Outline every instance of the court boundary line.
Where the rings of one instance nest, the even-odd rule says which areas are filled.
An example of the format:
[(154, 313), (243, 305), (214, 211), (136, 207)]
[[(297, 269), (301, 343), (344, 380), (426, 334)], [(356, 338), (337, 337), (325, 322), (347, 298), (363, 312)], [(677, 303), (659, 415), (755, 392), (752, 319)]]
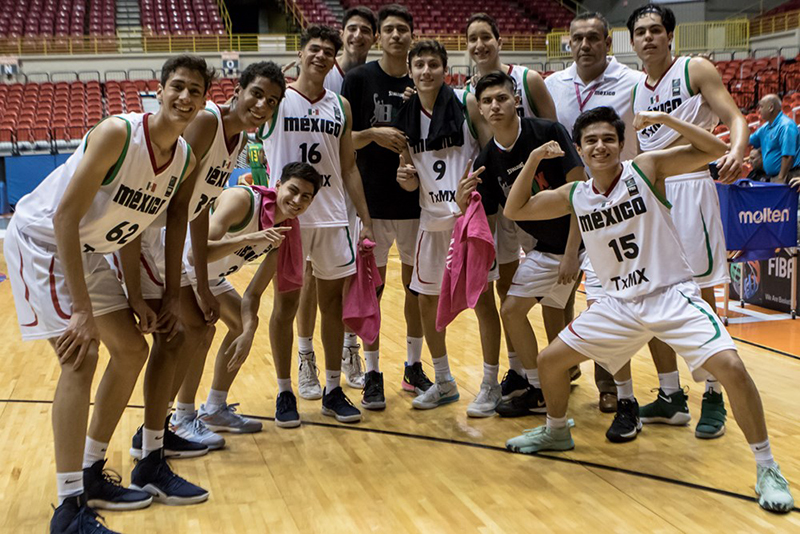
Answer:
[[(522, 456), (529, 456), (592, 469), (596, 469), (650, 480), (746, 501), (758, 504), (757, 497), (742, 494), (731, 491), (655, 474), (588, 461), (541, 453), (526, 455), (520, 455), (512, 452), (501, 446), (427, 435), (341, 424), (311, 421), (303, 421), (302, 425), (384, 435), (437, 443), (448, 444)], [(0, 403), (13, 404), (52, 404), (53, 400), (15, 399), (0, 399)], [(247, 414), (242, 416), (265, 421), (274, 421), (275, 417)], [(144, 405), (127, 405), (126, 408), (143, 409)], [(800, 507), (796, 506), (789, 511), (800, 514)]]

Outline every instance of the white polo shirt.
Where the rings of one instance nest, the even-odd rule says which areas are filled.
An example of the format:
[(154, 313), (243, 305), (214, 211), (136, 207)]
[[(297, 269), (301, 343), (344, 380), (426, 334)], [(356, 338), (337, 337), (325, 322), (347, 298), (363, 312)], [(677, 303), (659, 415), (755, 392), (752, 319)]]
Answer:
[(621, 64), (613, 57), (608, 57), (608, 64), (604, 72), (596, 79), (586, 85), (578, 75), (575, 63), (565, 70), (556, 72), (545, 79), (545, 84), (555, 103), (558, 121), (572, 134), (573, 125), (578, 116), (584, 111), (598, 107), (605, 106), (613, 108), (626, 124), (625, 145), (620, 156), (623, 161), (634, 159), (637, 154), (637, 144), (636, 133), (633, 127), (632, 92), (635, 85), (646, 75), (642, 72), (633, 70)]

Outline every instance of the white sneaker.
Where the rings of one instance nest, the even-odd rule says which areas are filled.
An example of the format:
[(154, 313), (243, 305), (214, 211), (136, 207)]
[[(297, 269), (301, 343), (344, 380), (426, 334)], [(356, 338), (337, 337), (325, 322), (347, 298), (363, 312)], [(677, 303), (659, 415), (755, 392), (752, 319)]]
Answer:
[(341, 370), (346, 382), (349, 387), (357, 389), (363, 389), (364, 385), (364, 375), (361, 356), (359, 352), (360, 345), (356, 345), (352, 347), (343, 347)]
[(501, 387), (498, 383), (493, 385), (486, 382), (482, 382), (479, 393), (476, 397), (470, 404), (467, 409), (467, 415), (471, 417), (490, 417), (495, 414), (495, 409), (501, 401), (502, 395)]
[(445, 404), (457, 401), (460, 397), (457, 387), (455, 379), (448, 380), (450, 381), (437, 382), (425, 392), (417, 396), (412, 402), (412, 406), (417, 409), (432, 409)]
[(209, 450), (215, 450), (220, 449), (225, 446), (225, 441), (223, 437), (210, 430), (195, 412), (195, 417), (184, 417), (178, 416), (176, 412), (172, 414), (170, 421), (172, 431), (181, 438), (207, 446)]
[(301, 398), (308, 400), (316, 400), (322, 398), (322, 391), (318, 377), (319, 372), (316, 363), (315, 354), (313, 351), (309, 353), (298, 353), (299, 370), (298, 381), (298, 391)]

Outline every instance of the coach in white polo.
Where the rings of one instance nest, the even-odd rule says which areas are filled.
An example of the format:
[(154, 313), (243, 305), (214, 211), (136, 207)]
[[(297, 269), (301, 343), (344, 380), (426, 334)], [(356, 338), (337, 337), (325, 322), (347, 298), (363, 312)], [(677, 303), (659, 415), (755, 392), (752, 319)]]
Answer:
[[(639, 71), (635, 71), (620, 63), (608, 54), (612, 41), (607, 20), (602, 14), (595, 12), (586, 12), (575, 17), (570, 26), (570, 46), (574, 62), (569, 68), (555, 73), (545, 79), (545, 83), (555, 103), (558, 121), (571, 133), (576, 119), (582, 112), (601, 106), (612, 107), (625, 123), (625, 140), (621, 155), (622, 161), (632, 159), (639, 153), (636, 132), (632, 125), (633, 115), (631, 98), (633, 88), (645, 74)], [(599, 406), (602, 412), (616, 412), (616, 390), (613, 378), (608, 372), (595, 364), (595, 380), (600, 396)], [(587, 290), (587, 301), (593, 300), (594, 295), (591, 288), (593, 273), (589, 269), (584, 284)]]

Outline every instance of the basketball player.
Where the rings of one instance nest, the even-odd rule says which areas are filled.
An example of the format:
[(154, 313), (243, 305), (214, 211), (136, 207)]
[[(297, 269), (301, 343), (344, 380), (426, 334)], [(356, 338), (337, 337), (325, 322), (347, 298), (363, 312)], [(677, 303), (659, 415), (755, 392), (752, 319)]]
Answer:
[[(306, 210), (321, 187), (322, 178), (312, 165), (296, 162), (285, 165), (275, 189), (264, 190), (243, 186), (226, 189), (217, 199), (214, 212), (209, 216), (207, 274), (212, 292), (220, 302), (220, 317), (229, 329), (217, 354), (209, 400), (200, 409), (198, 418), (194, 416), (193, 392), (186, 405), (178, 398), (177, 410), (172, 419), (173, 426), (180, 435), (198, 441), (204, 436), (197, 429), (207, 426), (211, 431), (227, 431), (241, 433), (261, 431), (261, 423), (243, 417), (235, 412), (235, 405), (228, 405), (226, 401), (231, 385), (249, 354), (259, 322), (258, 313), (261, 297), (278, 269), (279, 255), (275, 251), (284, 238), (298, 240), (297, 246), (301, 248), (299, 230), (292, 230), (283, 223), (299, 216)], [(246, 263), (254, 261), (266, 255), (241, 297), (225, 278), (238, 271)], [(193, 253), (188, 251), (185, 266), (193, 287), (197, 285), (197, 270)], [(203, 316), (196, 305), (186, 315), (186, 321), (203, 324)], [(299, 418), (296, 413), (285, 421), (276, 417), (277, 426), (299, 425)], [(289, 402), (286, 397), (293, 394), (289, 391), (283, 391), (277, 400), (278, 404)], [(206, 339), (213, 337), (213, 330), (210, 326)], [(275, 228), (263, 226), (268, 220)], [(297, 274), (302, 274), (303, 261)], [(185, 382), (180, 394), (184, 396)], [(200, 348), (208, 351), (208, 344)], [(282, 234), (277, 232), (286, 230), (290, 232)]]
[[(723, 84), (715, 66), (705, 58), (672, 57), (671, 46), (675, 24), (674, 14), (669, 8), (650, 4), (633, 11), (627, 23), (634, 49), (643, 63), (647, 76), (634, 88), (633, 111), (664, 111), (708, 130), (713, 130), (720, 118), (730, 129), (731, 149), (718, 162), (720, 178), (724, 180), (738, 179), (749, 140), (749, 132), (746, 121)], [(667, 197), (675, 207), (672, 215), (696, 282), (700, 286), (704, 300), (715, 310), (714, 286), (728, 283), (727, 258), (717, 193), (706, 166), (682, 169), (665, 181)], [(655, 402), (641, 407), (642, 422), (686, 425), (691, 420), (685, 395), (680, 385), (675, 354), (663, 344), (653, 343), (651, 350), (659, 374), (660, 392)], [(725, 433), (726, 413), (721, 388), (712, 375), (706, 383), (701, 415), (695, 433), (698, 438), (717, 438)], [(642, 152), (670, 147), (686, 142), (679, 135), (668, 127), (658, 124), (637, 131)], [(614, 380), (625, 382), (630, 374), (628, 368)]]
[[(400, 156), (397, 177), (400, 186), (410, 192), (419, 189), (420, 221), (413, 258), (414, 262), (410, 289), (418, 294), (423, 333), (433, 360), (436, 382), (413, 400), (412, 405), (419, 409), (431, 409), (458, 400), (459, 394), (455, 379), (451, 376), (446, 344), (446, 331), (436, 331), (436, 318), (441, 285), (454, 225), (461, 212), (455, 200), (456, 188), (461, 174), (468, 172), (480, 146), (479, 140), (488, 141), (490, 134), (487, 126), (480, 118), (474, 96), (465, 92), (466, 107), (461, 103), (453, 90), (443, 83), (447, 63), (447, 51), (438, 41), (424, 40), (416, 43), (409, 52), (408, 64), (417, 91), (402, 108), (394, 125), (405, 134), (408, 146)], [(479, 321), (484, 361), (495, 362), (489, 369), (484, 362), (485, 377), (494, 373), (494, 388), (499, 389), (497, 382), (497, 367), (500, 339), (500, 323), (494, 303), (493, 288), (491, 282), (480, 298), (477, 309), (490, 304), (494, 312), (494, 321)], [(492, 316), (485, 310), (478, 314), (479, 319)], [(496, 280), (496, 269), (489, 277)]]
[[(346, 76), (342, 94), (350, 103), (353, 110), (353, 143), (358, 152), (357, 160), (376, 239), (375, 259), (382, 278), (385, 284), (389, 250), (396, 241), (401, 263), (401, 278), (405, 293), (404, 313), (406, 324), (407, 358), (402, 385), (404, 389), (421, 393), (433, 385), (422, 370), (421, 357), (423, 338), (417, 298), (408, 287), (412, 278), (414, 251), (419, 224), (419, 193), (403, 190), (397, 182), (385, 180), (398, 168), (399, 155), (407, 144), (402, 132), (391, 125), (403, 103), (403, 92), (414, 84), (408, 74), (407, 58), (413, 36), (413, 19), (407, 9), (394, 3), (381, 8), (378, 17), (378, 33), (382, 54), (380, 59), (353, 69)], [(369, 409), (381, 409), (385, 407), (383, 377), (379, 365), (380, 338), (365, 347), (366, 370), (362, 406)], [(379, 290), (379, 299), (383, 291), (382, 286)]]
[[(626, 136), (622, 157), (625, 161), (637, 156), (638, 148), (635, 131), (632, 127), (633, 115), (631, 103), (632, 89), (644, 75), (620, 63), (609, 53), (612, 42), (608, 22), (602, 14), (595, 12), (586, 12), (576, 16), (570, 24), (570, 44), (573, 62), (569, 68), (555, 72), (544, 81), (555, 103), (559, 122), (570, 132), (578, 115), (586, 110), (602, 106), (608, 106), (615, 110), (626, 124)], [(599, 365), (595, 364), (594, 379), (599, 392), (599, 407), (601, 411), (613, 413), (617, 410), (616, 389), (613, 377)], [(583, 269), (588, 278), (584, 283), (588, 303), (596, 299), (594, 293), (599, 287), (588, 264)], [(569, 315), (567, 323), (573, 318)]]
[(269, 186), (269, 170), (265, 155), (264, 156), (263, 145), (260, 143), (250, 143), (247, 148), (247, 163), (251, 169), (252, 183), (256, 185)]
[[(203, 59), (192, 56), (177, 56), (164, 63), (157, 97), (162, 106), (156, 114), (127, 114), (108, 118), (88, 132), (74, 154), (31, 193), (20, 200), (5, 236), (4, 247), (23, 340), (49, 339), (62, 368), (53, 404), (53, 422), (59, 502), (50, 524), (50, 532), (112, 532), (100, 524), (86, 501), (109, 508), (136, 509), (153, 502), (149, 486), (162, 487), (165, 480), (171, 479), (170, 496), (203, 501), (209, 494), (175, 475), (159, 455), (150, 472), (133, 471), (148, 491), (127, 490), (103, 475), (105, 448), (125, 407), (148, 352), (143, 333), (156, 330), (173, 336), (177, 329), (177, 292), (179, 285), (179, 251), (169, 254), (169, 298), (157, 316), (142, 303), (130, 302), (103, 255), (136, 243), (144, 230), (165, 212), (170, 241), (182, 240), (193, 186), (190, 176), (196, 162), (190, 148), (180, 136), (201, 107), (212, 78)], [(96, 366), (100, 339), (107, 347), (112, 357), (97, 392), (92, 435), (105, 441), (86, 439), (91, 385)]]
[[(372, 239), (372, 223), (366, 207), (361, 179), (355, 161), (351, 136), (352, 116), (348, 101), (323, 87), (325, 77), (333, 66), (335, 56), (342, 43), (339, 33), (327, 26), (311, 25), (301, 35), (300, 74), (296, 82), (292, 83), (271, 122), (260, 129), (258, 136), (265, 140), (267, 158), (273, 168), (282, 168), (286, 163), (300, 161), (312, 164), (323, 177), (323, 185), (313, 205), (300, 218), (304, 254), (312, 266), (322, 317), (322, 334), (326, 364), (326, 388), (316, 398), (323, 397), (322, 413), (343, 422), (358, 422), (362, 414), (347, 398), (340, 386), (341, 370), (341, 345), (343, 337), (342, 308), (342, 295), (345, 279), (356, 272), (354, 240)], [(292, 325), (300, 298), (299, 291), (276, 293), (270, 324), (270, 336), (280, 392), (291, 391), (290, 373), (292, 341)], [(362, 229), (360, 237), (352, 236), (349, 228), (345, 202), (348, 195), (361, 218)], [(278, 409), (296, 413), (296, 406), (279, 404)], [(312, 361), (301, 361), (301, 367), (311, 368)]]
[[(582, 256), (579, 231), (568, 216), (551, 221), (515, 223), (527, 233), (534, 244), (515, 273), (508, 293), (501, 307), (503, 326), (510, 336), (522, 364), (526, 386), (521, 395), (510, 396), (495, 408), (500, 416), (515, 417), (544, 412), (545, 408), (536, 362), (538, 348), (536, 338), (527, 316), (529, 311), (539, 302), (561, 312), (566, 305), (574, 288)], [(565, 128), (557, 122), (534, 118), (520, 118), (515, 111), (518, 104), (514, 78), (501, 71), (496, 71), (482, 77), (475, 88), (481, 114), (489, 124), (494, 137), (483, 149), (475, 162), (475, 168), (486, 167), (479, 190), (487, 216), (493, 217), (506, 202), (507, 195), (533, 150), (549, 141), (556, 141), (566, 155), (558, 160), (544, 161), (539, 165), (533, 188), (534, 193), (557, 188), (565, 183), (585, 179), (583, 165)]]
[[(183, 275), (181, 283), (181, 310), (185, 332), (184, 343), (170, 356), (175, 363), (174, 377), (167, 387), (170, 407), (180, 387), (177, 408), (165, 437), (165, 455), (184, 457), (206, 453), (208, 449), (218, 449), (224, 445), (224, 439), (209, 430), (204, 422), (219, 430), (238, 432), (255, 432), (261, 429), (261, 422), (242, 417), (226, 401), (230, 384), (223, 379), (215, 379), (215, 384), (227, 383), (227, 388), (212, 388), (198, 420), (194, 400), (204, 367), (205, 357), (215, 332), (208, 319), (219, 317), (218, 286), (213, 292), (208, 281), (217, 279), (206, 274), (210, 209), (227, 185), (235, 163), (247, 140), (246, 130), (261, 127), (273, 113), (285, 91), (285, 81), (279, 67), (271, 62), (258, 62), (249, 65), (240, 75), (231, 104), (219, 106), (209, 100), (186, 130), (184, 137), (201, 156), (197, 168), (198, 177), (190, 206), (190, 238), (188, 242), (197, 265), (190, 270), (197, 283), (192, 284), (189, 277)], [(145, 299), (159, 301), (163, 293), (164, 248), (159, 229), (146, 232), (156, 232), (144, 247), (142, 261), (134, 263), (141, 269), (142, 291)], [(142, 435), (140, 431), (134, 438), (132, 449), (135, 455), (141, 455)], [(201, 444), (201, 449), (190, 443)], [(185, 443), (174, 436), (191, 442)]]
[[(696, 380), (702, 380), (708, 372), (717, 377), (729, 393), (736, 419), (755, 455), (757, 466), (756, 492), (762, 508), (776, 512), (790, 512), (794, 503), (787, 484), (772, 456), (760, 396), (735, 347), (733, 341), (712, 308), (702, 299), (670, 214), (671, 204), (666, 198), (665, 180), (686, 168), (696, 168), (723, 155), (727, 145), (706, 130), (662, 112), (641, 112), (633, 123), (639, 129), (661, 124), (674, 130), (689, 143), (643, 153), (631, 161), (620, 162), (625, 125), (611, 109), (604, 107), (585, 112), (576, 121), (573, 134), (593, 179), (532, 196), (530, 192), (535, 169), (541, 160), (561, 157), (562, 150), (552, 142), (535, 150), (512, 188), (505, 208), (509, 217), (521, 220), (542, 220), (576, 213), (587, 252), (606, 295), (571, 323), (539, 356), (539, 366), (547, 407), (547, 424), (509, 440), (506, 447), (515, 452), (530, 453), (547, 450), (571, 450), (574, 446), (566, 415), (569, 396), (568, 368), (590, 358), (615, 373), (654, 335), (672, 347), (684, 358)], [(639, 427), (637, 404), (631, 393), (619, 399), (634, 427), (634, 437)]]
[[(324, 88), (341, 95), (345, 75), (354, 68), (364, 64), (375, 41), (376, 23), (375, 15), (369, 7), (357, 6), (347, 10), (343, 17), (342, 29), (340, 33), (342, 38), (342, 49), (334, 65), (325, 78)], [(297, 317), (298, 338), (299, 350), (298, 354), (299, 372), (298, 382), (300, 396), (307, 399), (318, 399), (321, 394), (313, 342), (316, 319), (317, 304), (316, 283), (310, 267), (306, 272)], [(360, 389), (364, 388), (364, 375), (357, 336), (346, 325), (342, 350), (342, 372), (348, 386)], [(347, 209), (351, 235), (358, 235), (356, 210), (348, 198)]]
[[(466, 85), (465, 91), (475, 94), (475, 88), (481, 77), (493, 72), (505, 72), (515, 80), (518, 99), (517, 112), (520, 117), (539, 117), (556, 121), (556, 107), (539, 73), (522, 66), (502, 63), (499, 55), (503, 42), (496, 21), (486, 13), (475, 13), (467, 20), (466, 31), (468, 53), (477, 66), (478, 72)], [(497, 291), (502, 303), (505, 299), (520, 261), (520, 248), (526, 254), (533, 248), (534, 242), (529, 234), (503, 216), (501, 211), (496, 214), (495, 237), (500, 278), (497, 282)], [(506, 344), (509, 354), (509, 371), (505, 376), (501, 385), (504, 400), (523, 394), (527, 386), (522, 363), (518, 357), (511, 337), (506, 331)], [(563, 310), (542, 306), (549, 337), (553, 321), (563, 327)], [(557, 328), (551, 335), (557, 335)]]

